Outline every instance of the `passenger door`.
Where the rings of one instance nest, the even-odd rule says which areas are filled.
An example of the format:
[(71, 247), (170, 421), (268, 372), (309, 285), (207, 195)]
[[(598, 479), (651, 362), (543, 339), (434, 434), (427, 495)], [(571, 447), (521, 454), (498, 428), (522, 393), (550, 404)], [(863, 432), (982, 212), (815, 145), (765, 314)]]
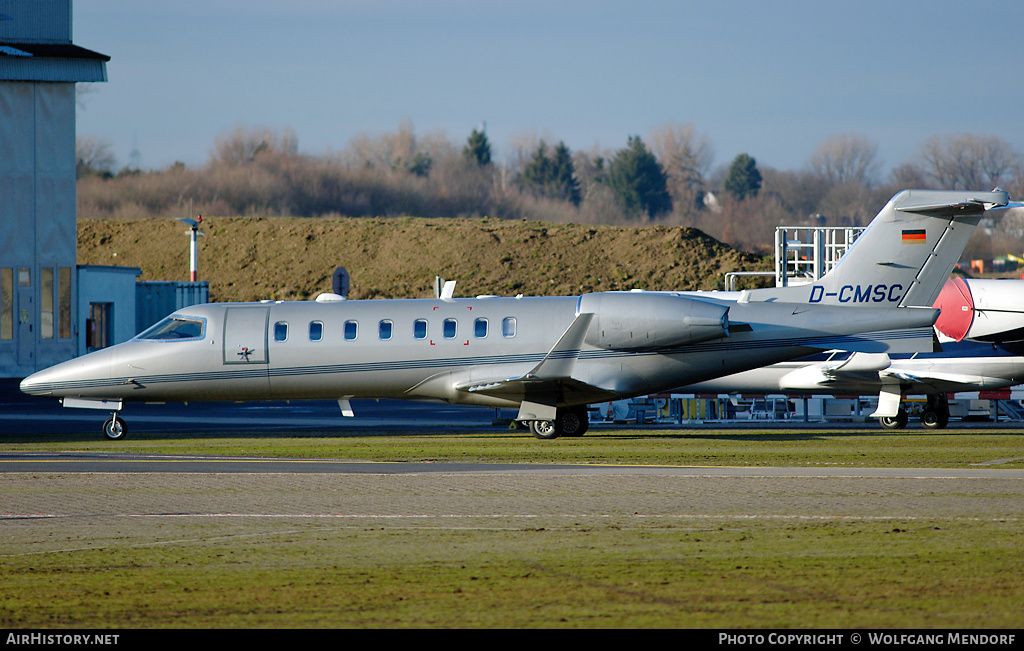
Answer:
[(266, 364), (269, 362), (267, 332), (270, 308), (262, 306), (232, 307), (226, 310), (223, 343), (223, 364), (253, 365)]

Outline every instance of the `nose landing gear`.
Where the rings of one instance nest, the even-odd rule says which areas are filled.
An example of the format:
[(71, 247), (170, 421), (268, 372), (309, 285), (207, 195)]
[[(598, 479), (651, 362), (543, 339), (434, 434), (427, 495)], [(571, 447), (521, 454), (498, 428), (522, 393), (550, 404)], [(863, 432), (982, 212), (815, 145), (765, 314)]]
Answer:
[(113, 412), (112, 416), (104, 422), (102, 430), (105, 437), (109, 440), (119, 441), (125, 439), (127, 435), (127, 427), (125, 421), (120, 417), (118, 412)]

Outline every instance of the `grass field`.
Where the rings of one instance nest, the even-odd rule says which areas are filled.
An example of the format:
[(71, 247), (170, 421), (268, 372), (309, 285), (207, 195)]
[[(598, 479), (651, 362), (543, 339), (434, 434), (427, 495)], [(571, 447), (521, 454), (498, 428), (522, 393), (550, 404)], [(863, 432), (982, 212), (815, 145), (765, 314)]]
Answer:
[(959, 468), (1002, 459), (1001, 468), (1024, 468), (1024, 434), (1004, 429), (945, 430), (941, 433), (922, 430), (908, 430), (893, 434), (870, 425), (860, 429), (707, 429), (592, 429), (585, 437), (540, 442), (524, 431), (471, 431), (467, 433), (405, 432), (400, 435), (384, 435), (370, 431), (339, 436), (336, 432), (254, 432), (225, 435), (188, 432), (133, 433), (127, 440), (114, 444), (99, 439), (94, 433), (75, 436), (0, 436), (0, 451), (107, 451), (168, 454), (201, 454), (299, 458), (329, 458), (386, 461), (457, 461), (466, 462), (647, 464), (661, 465), (906, 467)]
[[(1024, 477), (983, 484), (955, 483), (898, 494), (908, 484), (863, 481), (852, 488), (826, 477), (799, 495), (810, 515), (790, 513), (793, 490), (764, 483), (591, 480), (583, 485), (556, 479), (527, 485), (484, 478), (465, 488), (452, 477), (309, 477), (297, 488), (285, 476), (243, 481), (236, 476), (182, 477), (11, 473), (0, 475), (0, 493), (22, 505), (54, 495), (70, 504), (91, 499), (83, 512), (59, 518), (4, 517), (0, 537), (0, 628), (244, 628), (339, 627), (394, 628), (1021, 628), (1024, 558), (1019, 552), (1024, 528)], [(1008, 431), (959, 431), (940, 434), (867, 431), (617, 431), (543, 442), (515, 432), (346, 436), (323, 435), (139, 435), (113, 449), (135, 453), (392, 460), (731, 466), (1023, 468), (1024, 436)], [(251, 500), (253, 509), (273, 510), (275, 498), (297, 503), (377, 504), (375, 512), (448, 494), (485, 504), (485, 510), (456, 519), (367, 517), (226, 516), (183, 517), (209, 500)], [(92, 439), (25, 442), (3, 437), (0, 451), (112, 450), (110, 443)], [(742, 493), (750, 486), (761, 509), (750, 514), (702, 505), (726, 492)], [(122, 512), (148, 502), (177, 505), (182, 514), (127, 518)], [(508, 503), (557, 504), (527, 517), (510, 514)], [(588, 496), (600, 494), (603, 510), (569, 512)], [(941, 512), (925, 507), (939, 499), (963, 504), (963, 511)], [(854, 496), (879, 510), (867, 517), (848, 505)]]

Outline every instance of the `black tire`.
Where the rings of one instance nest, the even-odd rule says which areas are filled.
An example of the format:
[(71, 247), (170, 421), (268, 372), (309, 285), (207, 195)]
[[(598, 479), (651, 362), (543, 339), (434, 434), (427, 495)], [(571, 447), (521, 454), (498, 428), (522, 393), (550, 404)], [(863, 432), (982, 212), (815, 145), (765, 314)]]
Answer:
[(883, 428), (888, 429), (901, 429), (905, 428), (908, 422), (908, 416), (905, 410), (900, 409), (897, 415), (893, 417), (884, 416), (879, 418), (879, 421)]
[(529, 422), (530, 430), (534, 437), (544, 440), (549, 440), (558, 438), (560, 432), (555, 421), (549, 420), (534, 420)]
[(587, 412), (585, 407), (578, 407), (561, 410), (560, 408), (557, 415), (558, 428), (563, 436), (574, 437), (584, 436), (589, 427), (589, 422), (587, 416)]
[(103, 435), (109, 440), (117, 441), (126, 439), (127, 433), (127, 427), (125, 421), (118, 416), (113, 416), (106, 420), (103, 426)]
[(944, 429), (948, 424), (948, 415), (939, 410), (928, 409), (921, 414), (921, 422), (924, 427), (930, 429)]

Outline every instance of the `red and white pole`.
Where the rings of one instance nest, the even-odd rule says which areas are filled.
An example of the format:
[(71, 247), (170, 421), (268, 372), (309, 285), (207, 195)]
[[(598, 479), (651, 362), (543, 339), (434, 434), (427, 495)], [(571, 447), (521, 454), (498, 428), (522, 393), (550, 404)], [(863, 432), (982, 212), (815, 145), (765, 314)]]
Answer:
[(197, 279), (197, 239), (198, 235), (197, 230), (197, 226), (192, 226), (191, 231), (190, 256), (190, 280), (194, 283)]

